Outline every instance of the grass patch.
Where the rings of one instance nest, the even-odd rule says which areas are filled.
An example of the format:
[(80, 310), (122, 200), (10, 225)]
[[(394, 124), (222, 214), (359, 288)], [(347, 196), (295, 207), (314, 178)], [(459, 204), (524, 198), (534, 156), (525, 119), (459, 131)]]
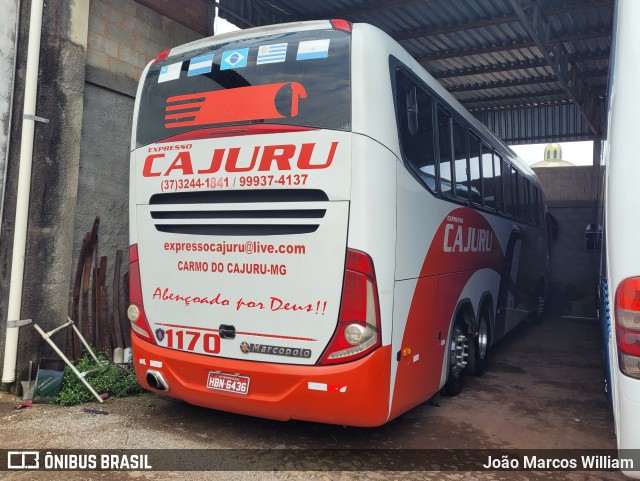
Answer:
[[(85, 353), (82, 358), (74, 363), (75, 367), (81, 372), (96, 370), (85, 377), (88, 382), (99, 394), (108, 393), (110, 397), (124, 397), (143, 392), (135, 376), (112, 363), (106, 364), (98, 364), (90, 355)], [(60, 393), (55, 401), (62, 405), (73, 405), (96, 400), (90, 392), (68, 367), (66, 366)], [(108, 361), (106, 354), (98, 354), (98, 358), (102, 361)]]

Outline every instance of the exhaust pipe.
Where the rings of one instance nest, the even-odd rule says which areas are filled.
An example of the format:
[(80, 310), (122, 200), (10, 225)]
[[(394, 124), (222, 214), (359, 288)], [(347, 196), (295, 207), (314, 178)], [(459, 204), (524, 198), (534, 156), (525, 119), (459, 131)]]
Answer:
[(148, 370), (146, 374), (146, 381), (149, 387), (153, 388), (151, 389), (167, 392), (171, 391), (164, 377), (160, 372), (153, 370)]

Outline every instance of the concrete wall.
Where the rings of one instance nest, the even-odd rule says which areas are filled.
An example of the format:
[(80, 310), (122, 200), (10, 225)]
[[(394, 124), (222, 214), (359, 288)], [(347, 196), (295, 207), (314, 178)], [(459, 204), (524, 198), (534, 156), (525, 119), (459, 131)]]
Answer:
[(12, 102), (13, 98), (16, 46), (18, 23), (18, 0), (3, 0), (2, 8), (3, 14), (0, 18), (0, 220), (1, 222), (3, 211), (4, 188), (6, 161), (8, 154)]
[(595, 220), (595, 202), (592, 192), (594, 167), (586, 166), (566, 167), (538, 168), (534, 169), (540, 180), (545, 191), (550, 212), (558, 223), (558, 238), (552, 242), (551, 257), (551, 284), (550, 300), (552, 307), (564, 315), (580, 317), (595, 317), (597, 277), (599, 262), (599, 252), (588, 252), (585, 248), (585, 227)]
[[(128, 163), (133, 101), (137, 82), (144, 66), (162, 50), (199, 38), (198, 34), (131, 0), (48, 0), (45, 4), (38, 91), (37, 114), (50, 120), (48, 124), (36, 123), (30, 209), (21, 319), (31, 318), (47, 331), (61, 324), (69, 312), (70, 291), (82, 237), (91, 226), (96, 215), (101, 216), (100, 255), (107, 255), (110, 262), (106, 280), (110, 290), (116, 248), (124, 251), (123, 273), (126, 272), (128, 243)], [(5, 213), (0, 230), (0, 306), (0, 353), (4, 352), (4, 328), (6, 321), (16, 200), (19, 144), (22, 125), (21, 112), (31, 0), (21, 0), (16, 72), (11, 125), (11, 145), (7, 164)], [(29, 360), (55, 356), (31, 326), (20, 328), (17, 381), (25, 378)], [(1, 30), (0, 52), (4, 55), (10, 52), (11, 37)], [(11, 23), (3, 0), (1, 26), (8, 29)], [(8, 75), (14, 69), (0, 63), (0, 76)], [(5, 91), (5, 77), (0, 77), (0, 92)], [(7, 109), (6, 97), (1, 98), (0, 107)], [(55, 338), (59, 345), (65, 344), (63, 335)], [(8, 0), (10, 5), (17, 5), (17, 0)]]
[[(48, 0), (44, 6), (36, 114), (50, 121), (46, 124), (36, 122), (35, 131), (26, 250), (20, 319), (32, 319), (47, 330), (60, 324), (66, 319), (71, 266), (71, 246), (73, 242), (74, 209), (76, 201), (83, 91), (88, 12), (88, 0)], [(19, 38), (10, 145), (7, 172), (4, 213), (0, 241), (0, 288), (1, 326), (7, 319), (7, 306), (12, 258), (10, 246), (13, 242), (21, 131), (23, 123), (21, 112), (24, 95), (23, 91), (31, 1), (23, 0), (21, 4)], [(31, 326), (20, 328), (19, 337), (18, 379), (26, 373), (29, 359), (35, 359), (51, 353), (43, 347), (43, 341)], [(5, 336), (1, 336), (0, 343), (4, 349)]]

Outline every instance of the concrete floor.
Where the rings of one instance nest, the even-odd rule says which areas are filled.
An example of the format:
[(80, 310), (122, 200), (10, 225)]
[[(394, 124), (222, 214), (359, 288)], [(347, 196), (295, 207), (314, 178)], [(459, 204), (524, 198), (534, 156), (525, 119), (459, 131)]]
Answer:
[[(374, 429), (350, 428), (302, 422), (283, 423), (208, 410), (150, 394), (120, 400), (110, 399), (103, 406), (88, 405), (109, 412), (106, 416), (86, 414), (81, 406), (67, 408), (54, 405), (38, 405), (15, 412), (13, 402), (0, 403), (0, 447), (41, 449), (160, 448), (204, 449), (219, 448), (279, 448), (289, 455), (294, 448), (320, 449), (347, 448), (417, 449), (447, 448), (458, 449), (615, 449), (612, 415), (602, 391), (602, 368), (598, 325), (593, 321), (555, 318), (533, 325), (522, 325), (492, 350), (487, 373), (481, 377), (466, 377), (464, 391), (455, 398), (442, 398), (439, 407), (424, 404), (382, 427)], [(383, 479), (598, 480), (626, 480), (620, 472), (438, 472), (417, 470), (408, 472), (336, 471), (296, 471), (296, 465), (283, 462), (278, 470), (251, 471), (255, 455), (239, 461), (248, 472), (188, 473), (152, 472), (142, 473), (91, 473), (91, 479), (313, 479), (324, 480)], [(46, 475), (39, 479), (87, 479), (87, 473), (38, 473)], [(29, 473), (11, 473), (11, 479), (33, 479)]]

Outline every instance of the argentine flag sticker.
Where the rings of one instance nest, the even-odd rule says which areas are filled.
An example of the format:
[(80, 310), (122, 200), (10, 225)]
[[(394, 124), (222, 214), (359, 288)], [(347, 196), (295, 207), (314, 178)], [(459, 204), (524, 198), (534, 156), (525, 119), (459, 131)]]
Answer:
[(210, 54), (198, 57), (197, 57), (190, 60), (188, 71), (188, 77), (199, 75), (211, 72), (214, 54)]
[(299, 44), (296, 60), (304, 60), (324, 58), (328, 57), (328, 52), (330, 41), (330, 39), (324, 39), (320, 40), (302, 41)]
[(179, 79), (182, 66), (182, 62), (172, 64), (163, 66), (160, 71), (158, 78), (158, 83), (162, 83), (168, 81)]
[(248, 48), (244, 48), (225, 52), (222, 54), (222, 58), (220, 64), (220, 70), (224, 70), (236, 68), (246, 67), (248, 54)]

